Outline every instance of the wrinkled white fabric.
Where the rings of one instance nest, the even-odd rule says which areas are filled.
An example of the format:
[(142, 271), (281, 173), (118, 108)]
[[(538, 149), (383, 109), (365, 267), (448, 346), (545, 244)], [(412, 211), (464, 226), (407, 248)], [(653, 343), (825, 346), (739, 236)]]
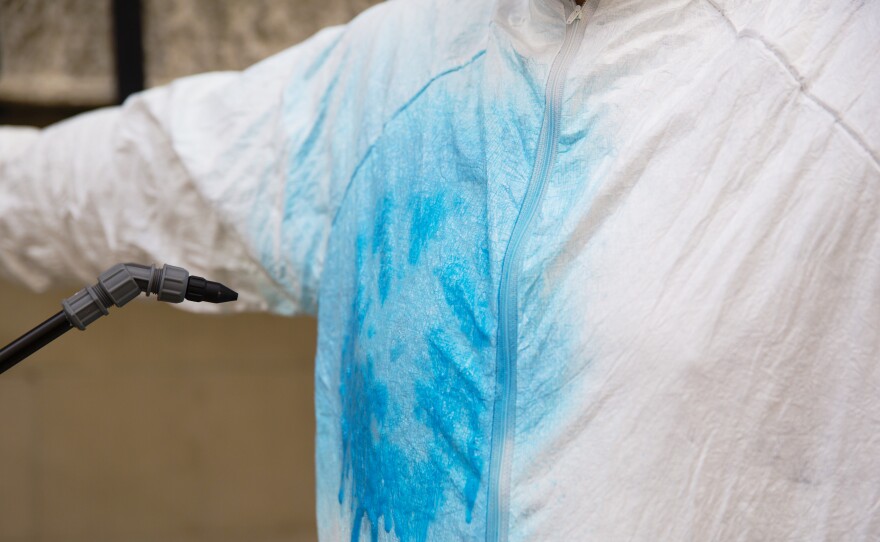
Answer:
[[(880, 4), (854, 1), (602, 1), (593, 15), (581, 18), (558, 102), (546, 96), (553, 63), (574, 25), (565, 25), (575, 7), (561, 0), (403, 0), (386, 3), (246, 71), (193, 77), (133, 97), (122, 107), (95, 112), (41, 131), (0, 131), (0, 270), (37, 289), (72, 273), (85, 283), (116, 261), (168, 262), (231, 285), (242, 293), (239, 309), (318, 313), (320, 334), (316, 370), (318, 520), (322, 540), (627, 540), (879, 540), (880, 536), (880, 209)], [(512, 317), (513, 348), (504, 340)]]

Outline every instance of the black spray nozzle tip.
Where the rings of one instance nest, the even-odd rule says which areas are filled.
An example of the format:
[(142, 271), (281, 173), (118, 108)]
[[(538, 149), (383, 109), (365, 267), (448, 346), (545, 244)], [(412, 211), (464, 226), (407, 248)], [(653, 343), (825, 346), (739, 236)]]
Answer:
[(188, 285), (185, 295), (185, 299), (196, 302), (223, 303), (238, 300), (238, 294), (233, 290), (220, 283), (207, 280), (201, 277), (195, 276), (190, 276), (188, 280)]

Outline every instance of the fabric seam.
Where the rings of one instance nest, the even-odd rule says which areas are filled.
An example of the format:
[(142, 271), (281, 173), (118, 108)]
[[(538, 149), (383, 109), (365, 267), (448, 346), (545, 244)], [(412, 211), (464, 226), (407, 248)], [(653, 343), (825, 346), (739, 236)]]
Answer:
[(797, 84), (800, 93), (832, 117), (835, 125), (839, 126), (855, 143), (865, 151), (875, 167), (880, 169), (880, 156), (869, 147), (862, 136), (851, 127), (841, 116), (839, 112), (808, 89), (808, 82), (785, 55), (775, 46), (758, 33), (747, 29), (741, 30), (736, 27), (733, 22), (715, 0), (705, 0), (705, 2), (717, 12), (737, 39), (742, 38), (754, 40), (762, 45), (775, 59)]
[(473, 64), (487, 52), (485, 48), (479, 51), (469, 59), (451, 68), (445, 70), (433, 76), (421, 87), (383, 123), (381, 128), (375, 138), (364, 152), (362, 157), (352, 171), (331, 222), (330, 231), (332, 232), (335, 228), (338, 216), (344, 204), (348, 197), (348, 194), (356, 176), (363, 165), (369, 157), (373, 150), (384, 135), (389, 124), (416, 102), (421, 95), (425, 93), (430, 86), (446, 76), (459, 71)]

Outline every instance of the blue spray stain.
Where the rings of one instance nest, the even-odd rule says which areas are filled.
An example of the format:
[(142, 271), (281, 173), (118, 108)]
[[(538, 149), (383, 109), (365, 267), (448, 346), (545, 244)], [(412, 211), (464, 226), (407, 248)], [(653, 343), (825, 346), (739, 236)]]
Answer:
[(394, 254), (391, 235), (388, 229), (392, 227), (390, 216), (393, 210), (393, 200), (390, 195), (386, 195), (381, 201), (373, 232), (373, 253), (378, 255), (380, 260), (377, 286), (380, 299), (383, 303), (388, 296), (394, 263)]
[[(342, 352), (341, 383), (343, 457), (339, 501), (344, 504), (347, 492), (353, 519), (351, 541), (359, 542), (366, 519), (371, 541), (378, 542), (381, 527), (385, 532), (393, 531), (400, 542), (424, 542), (439, 509), (452, 498), (460, 502), (465, 522), (471, 523), (481, 484), (485, 461), (488, 393), (479, 386), (485, 381), (483, 351), (489, 351), (491, 320), (485, 282), (488, 254), (481, 243), (466, 244), (476, 248), (447, 261), (428, 251), (442, 239), (444, 233), (460, 243), (446, 225), (449, 205), (442, 193), (410, 197), (405, 205), (396, 205), (391, 193), (381, 196), (366, 233), (358, 237), (355, 249), (358, 283), (348, 320)], [(416, 301), (428, 291), (431, 299), (422, 299), (431, 321), (412, 321), (404, 341), (385, 332), (387, 307)], [(399, 241), (408, 241), (407, 260), (399, 261), (394, 250)], [(396, 288), (396, 279), (406, 279), (407, 288)], [(370, 302), (378, 296), (380, 303)]]
[[(454, 259), (444, 267), (437, 270), (437, 275), (443, 288), (444, 298), (456, 317), (460, 330), (471, 342), (477, 348), (489, 345), (491, 334), (488, 324), (490, 319), (489, 312), (488, 298), (484, 295), (480, 295), (481, 291), (475, 281), (473, 275), (473, 271), (467, 262), (460, 259)], [(488, 251), (484, 249), (480, 251), (487, 262)]]
[(408, 259), (408, 263), (413, 266), (418, 264), (423, 248), (428, 241), (434, 238), (446, 214), (447, 207), (444, 203), (444, 196), (441, 192), (430, 197), (416, 196), (410, 202), (411, 215), (410, 230), (410, 239)]
[(416, 387), (420, 415), (433, 430), (433, 443), (432, 454), (436, 455), (436, 463), (441, 464), (445, 455), (456, 458), (455, 463), (464, 467), (465, 475), (464, 495), (466, 506), (466, 521), (470, 524), (479, 486), (483, 463), (481, 448), (484, 444), (480, 426), (480, 419), (485, 410), (486, 398), (474, 383), (479, 376), (472, 372), (472, 363), (476, 356), (472, 348), (440, 329), (434, 329), (429, 336), (429, 355), (433, 377), (428, 384), (419, 383)]

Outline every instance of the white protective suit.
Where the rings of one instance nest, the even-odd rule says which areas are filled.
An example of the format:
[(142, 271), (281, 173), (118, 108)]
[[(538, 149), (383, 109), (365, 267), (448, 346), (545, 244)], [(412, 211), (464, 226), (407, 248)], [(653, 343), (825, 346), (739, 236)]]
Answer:
[(0, 268), (37, 289), (74, 270), (85, 282), (116, 261), (171, 262), (242, 291), (239, 307), (283, 313), (317, 312), (320, 332), (316, 371), (318, 517), (321, 540), (478, 541), (880, 541), (880, 3), (849, 0), (605, 0), (578, 8), (566, 0), (399, 0), (384, 4), (243, 72), (196, 76), (132, 97), (123, 107), (94, 112), (39, 132), (4, 132), (0, 174)]

